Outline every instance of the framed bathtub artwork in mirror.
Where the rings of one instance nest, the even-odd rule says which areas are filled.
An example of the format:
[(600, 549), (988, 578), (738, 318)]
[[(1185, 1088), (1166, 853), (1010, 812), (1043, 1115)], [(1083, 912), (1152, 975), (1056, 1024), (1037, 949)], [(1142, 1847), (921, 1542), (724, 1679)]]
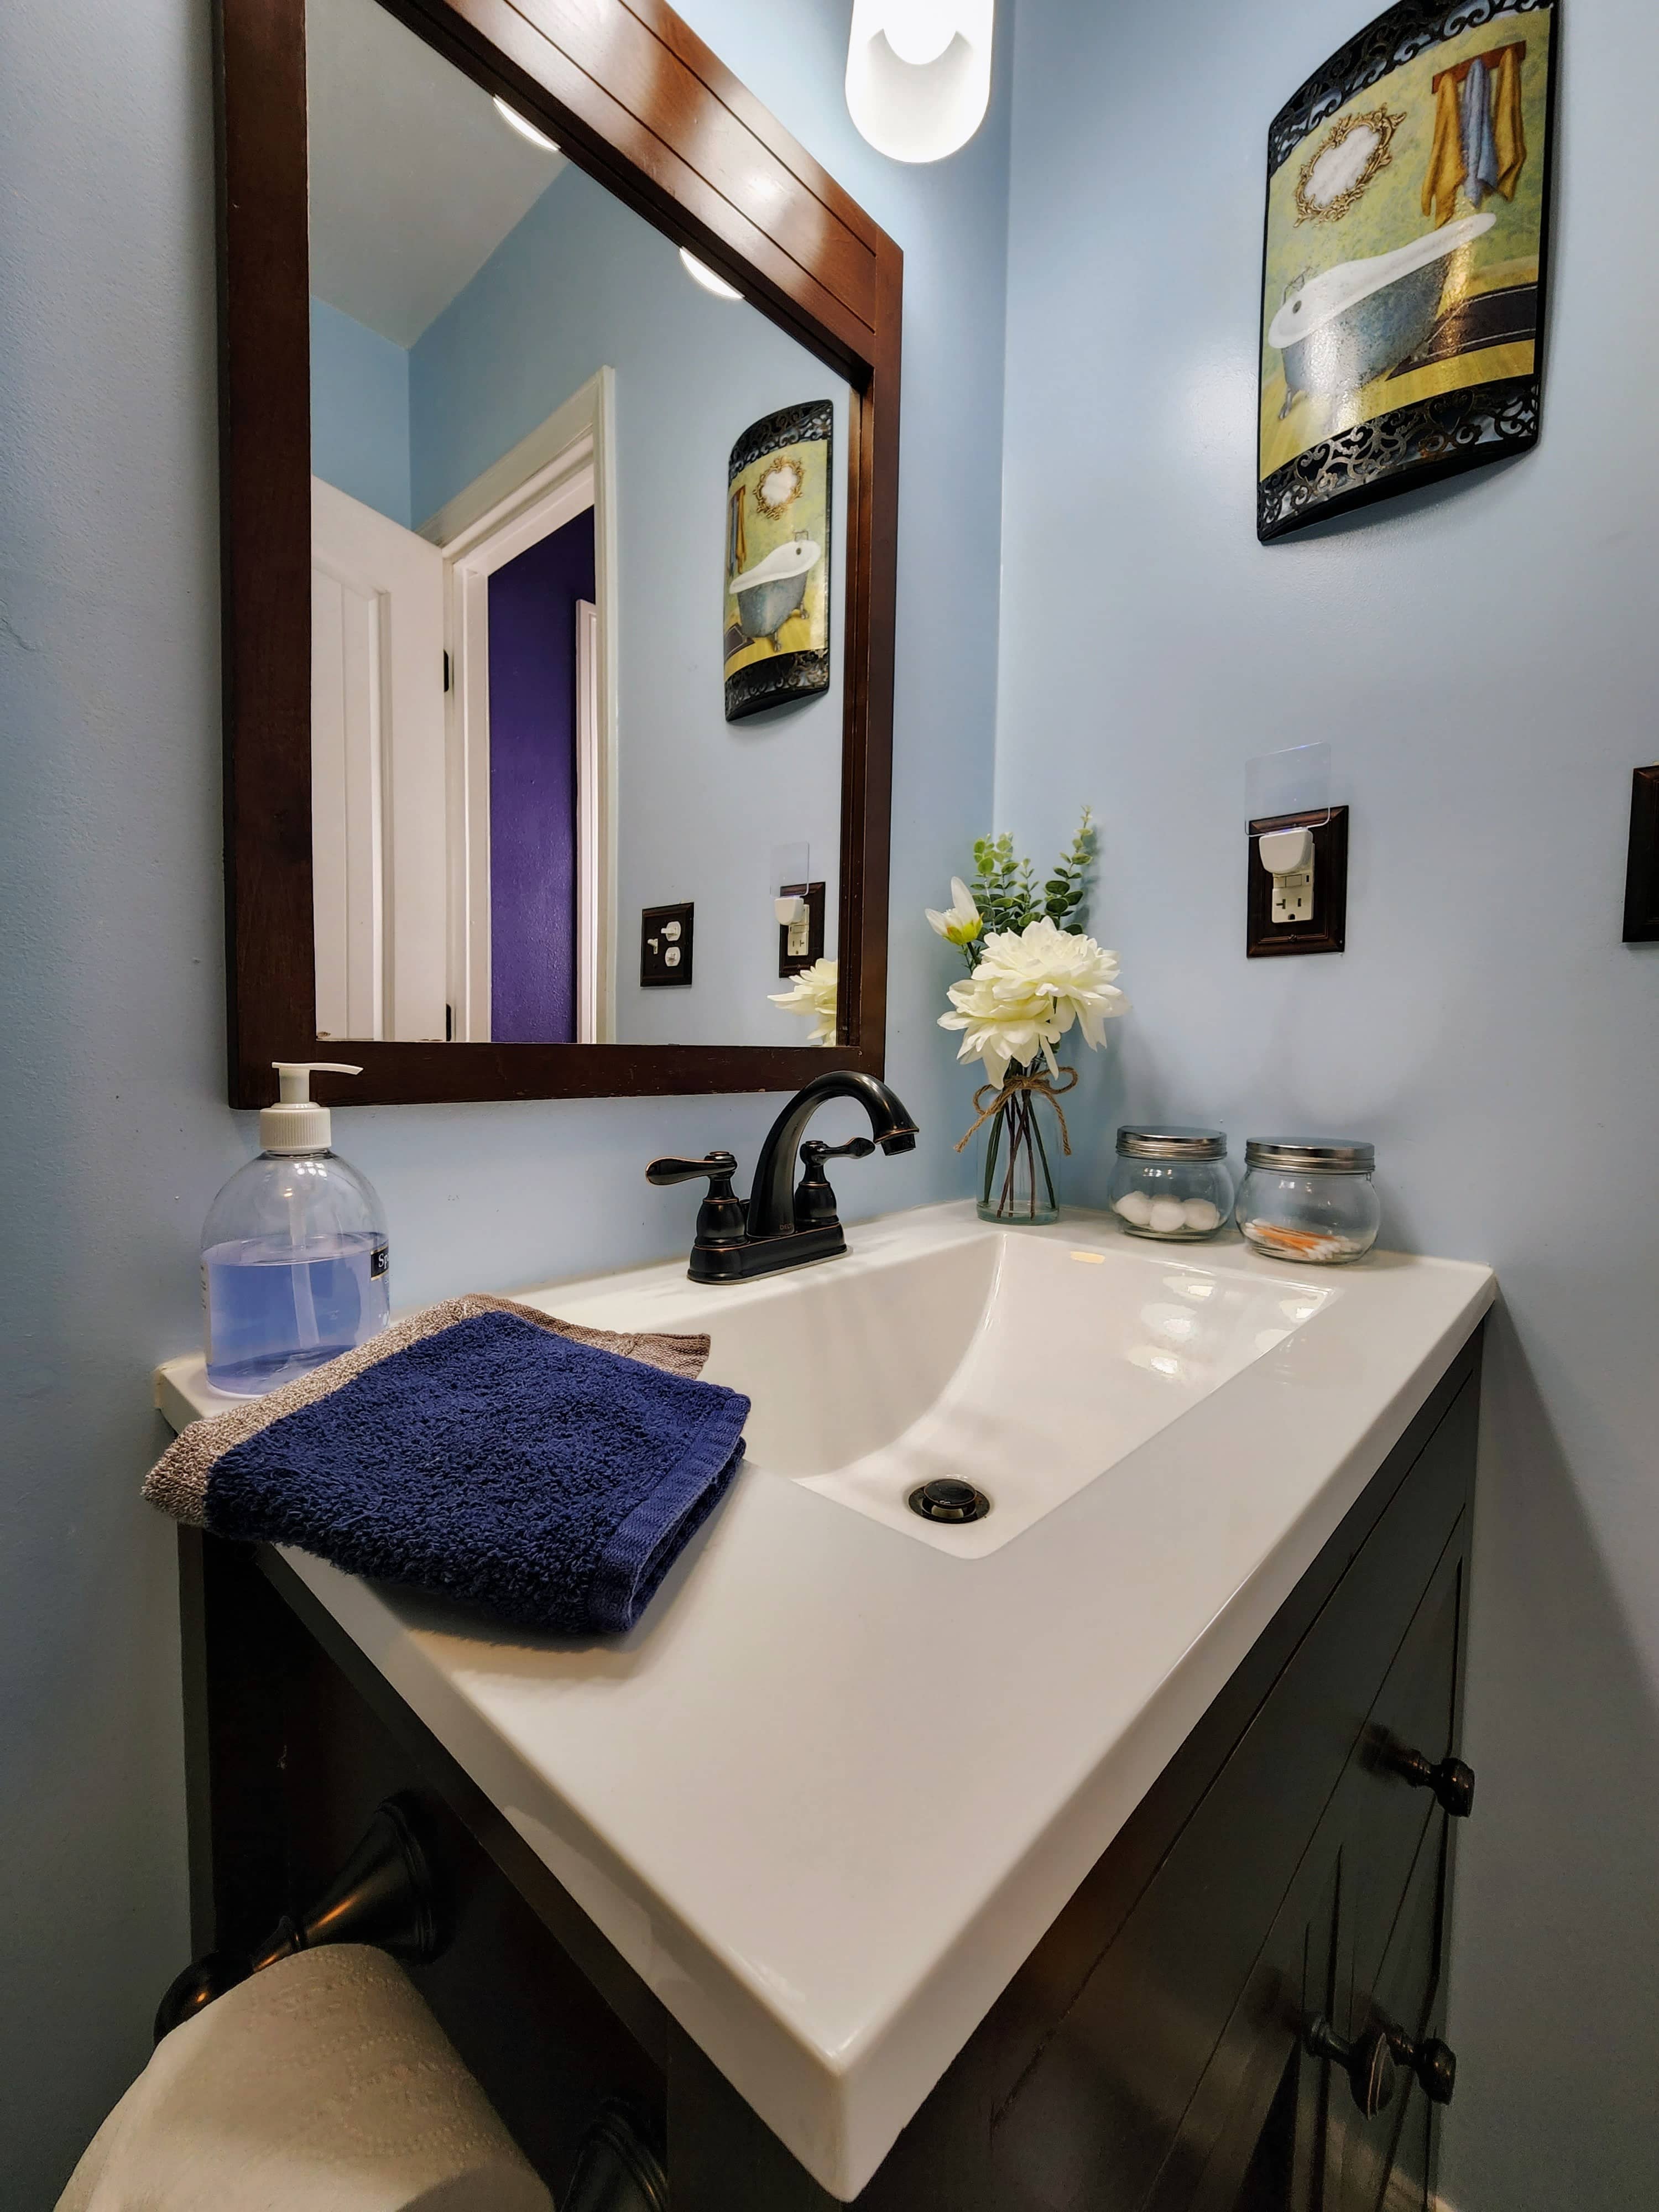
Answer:
[(729, 459), (724, 638), (725, 714), (729, 722), (821, 693), (830, 685), (830, 459), (833, 438), (833, 404), (825, 400), (777, 411), (751, 424), (733, 446)]
[(1555, 66), (1561, 0), (1402, 0), (1352, 40), (1304, 84), (1276, 117), (1269, 137), (1261, 343), (1258, 532), (1264, 543), (1328, 517), (1528, 448), (1539, 437)]

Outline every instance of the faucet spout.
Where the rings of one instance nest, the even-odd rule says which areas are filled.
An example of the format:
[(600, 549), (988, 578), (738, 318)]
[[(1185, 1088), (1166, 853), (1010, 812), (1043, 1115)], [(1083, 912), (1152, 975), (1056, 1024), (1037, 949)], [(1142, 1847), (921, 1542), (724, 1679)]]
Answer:
[(799, 1149), (808, 1126), (819, 1107), (831, 1098), (846, 1097), (859, 1101), (867, 1114), (872, 1138), (886, 1156), (913, 1151), (918, 1130), (907, 1109), (884, 1081), (866, 1073), (832, 1069), (808, 1084), (783, 1109), (762, 1146), (747, 1210), (748, 1235), (750, 1241), (787, 1234), (794, 1230), (793, 1200), (794, 1170)]

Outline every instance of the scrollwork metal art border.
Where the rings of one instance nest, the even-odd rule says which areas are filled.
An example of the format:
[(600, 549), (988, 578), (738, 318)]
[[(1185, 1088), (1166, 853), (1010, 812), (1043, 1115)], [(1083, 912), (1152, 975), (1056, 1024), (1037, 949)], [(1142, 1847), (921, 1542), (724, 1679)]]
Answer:
[(772, 452), (791, 445), (831, 439), (834, 407), (830, 400), (798, 404), (775, 412), (751, 424), (731, 453), (728, 470), (734, 476)]
[(1268, 176), (1275, 174), (1303, 140), (1353, 98), (1429, 47), (1465, 30), (1479, 28), (1498, 17), (1558, 10), (1560, 0), (1401, 0), (1343, 47), (1303, 85), (1274, 119), (1268, 137)]
[(1539, 442), (1556, 129), (1556, 82), (1563, 0), (1399, 0), (1310, 76), (1274, 119), (1268, 139), (1268, 183), (1307, 138), (1352, 100), (1436, 44), (1506, 17), (1551, 17), (1550, 94), (1547, 113), (1538, 284), (1540, 307), (1534, 374), (1474, 384), (1403, 406), (1315, 445), (1258, 483), (1258, 538), (1265, 543), (1391, 495), (1524, 452)]
[(1351, 428), (1312, 447), (1261, 482), (1257, 533), (1264, 542), (1414, 485), (1423, 484), (1526, 449), (1538, 442), (1541, 384), (1536, 375), (1494, 380), (1418, 401)]

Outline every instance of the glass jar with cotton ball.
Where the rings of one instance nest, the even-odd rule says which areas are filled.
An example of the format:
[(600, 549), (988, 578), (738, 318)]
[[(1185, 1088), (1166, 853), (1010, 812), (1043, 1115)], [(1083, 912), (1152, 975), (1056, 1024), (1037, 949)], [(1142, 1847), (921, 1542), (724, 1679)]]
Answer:
[(1127, 1234), (1167, 1241), (1200, 1241), (1218, 1235), (1231, 1217), (1235, 1194), (1226, 1161), (1227, 1139), (1221, 1130), (1163, 1124), (1121, 1127), (1117, 1133), (1116, 1158), (1109, 1189), (1109, 1205)]

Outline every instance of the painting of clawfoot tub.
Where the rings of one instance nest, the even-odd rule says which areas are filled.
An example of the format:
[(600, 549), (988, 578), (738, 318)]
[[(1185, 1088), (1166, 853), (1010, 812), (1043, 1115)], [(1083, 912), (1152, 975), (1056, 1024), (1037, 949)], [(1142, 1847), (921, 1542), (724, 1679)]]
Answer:
[(830, 684), (830, 574), (831, 405), (827, 400), (783, 410), (752, 424), (732, 449), (728, 471), (724, 664), (726, 720), (736, 721), (770, 708), (822, 693)]
[(1562, 0), (1403, 0), (1352, 40), (1285, 105), (1270, 131), (1262, 325), (1258, 527), (1264, 542), (1363, 503), (1523, 450), (1538, 440), (1554, 66)]

